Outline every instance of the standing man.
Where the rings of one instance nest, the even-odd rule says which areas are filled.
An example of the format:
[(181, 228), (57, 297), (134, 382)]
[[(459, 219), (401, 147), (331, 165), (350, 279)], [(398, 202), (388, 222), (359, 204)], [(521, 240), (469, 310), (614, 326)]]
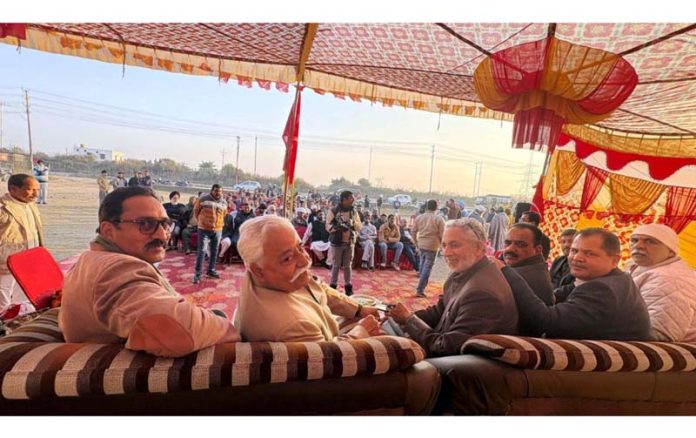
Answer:
[(505, 238), (509, 224), (509, 220), (502, 207), (499, 207), (496, 214), (495, 214), (490, 222), (490, 226), (488, 232), (488, 236), (491, 247), (496, 251), (503, 249), (505, 245)]
[(136, 172), (134, 176), (129, 179), (128, 184), (129, 187), (133, 187), (138, 186), (140, 185), (140, 181), (142, 178), (142, 173), (140, 172)]
[(108, 177), (106, 169), (101, 171), (101, 176), (97, 178), (97, 181), (99, 189), (99, 198), (100, 206), (106, 196), (111, 190), (111, 182)]
[(338, 205), (329, 211), (327, 222), (331, 245), (330, 251), (333, 251), (333, 257), (329, 256), (333, 261), (330, 288), (337, 289), (339, 270), (343, 265), (344, 273), (344, 282), (345, 292), (347, 296), (351, 296), (353, 292), (351, 281), (353, 256), (357, 234), (360, 230), (362, 226), (360, 219), (353, 205), (354, 199), (352, 192), (346, 190), (341, 192)]
[(575, 229), (565, 229), (560, 236), (560, 246), (563, 254), (555, 259), (551, 265), (550, 272), (552, 282), (554, 289), (564, 285), (572, 283), (574, 279), (570, 273), (570, 267), (568, 261), (568, 256), (576, 231)]
[(139, 180), (139, 184), (144, 187), (152, 189), (154, 186), (154, 182), (152, 178), (147, 170), (145, 170), (144, 169), (142, 178)]
[(436, 215), (437, 205), (437, 201), (433, 199), (426, 201), (426, 212), (418, 216), (413, 227), (412, 232), (416, 247), (420, 253), (420, 274), (416, 292), (417, 297), (426, 297), (424, 290), (428, 283), (437, 252), (441, 245), (445, 226), (445, 222), (443, 218)]
[(447, 202), (446, 204), (448, 208), (448, 220), (455, 220), (461, 218), (462, 216), (461, 210), (453, 198), (450, 198)]
[(195, 204), (194, 211), (198, 224), (198, 244), (194, 278), (192, 283), (196, 284), (200, 282), (201, 272), (203, 262), (206, 251), (205, 248), (206, 244), (210, 245), (209, 249), (210, 255), (208, 268), (206, 276), (214, 278), (221, 278), (215, 269), (215, 264), (217, 259), (218, 249), (225, 218), (227, 214), (227, 203), (224, 198), (222, 188), (219, 184), (213, 184), (209, 194), (201, 196)]
[(115, 189), (128, 186), (128, 181), (125, 179), (123, 171), (118, 171), (116, 177), (112, 180), (111, 184), (113, 189), (115, 190)]
[[(29, 301), (7, 268), (7, 258), (12, 254), (39, 246), (44, 246), (41, 220), (38, 209), (34, 202), (38, 198), (40, 190), (39, 182), (33, 177), (25, 174), (15, 174), (8, 179), (8, 193), (0, 198), (0, 316), (13, 304), (17, 305)], [(25, 314), (35, 310), (32, 305), (27, 303)]]
[(413, 267), (416, 273), (418, 274), (420, 267), (420, 260), (417, 248), (415, 245), (415, 241), (413, 237), (407, 221), (405, 218), (400, 218), (400, 224), (399, 228), (400, 234), (400, 241), (403, 245), (403, 253)]
[(40, 193), (38, 198), (35, 204), (46, 204), (47, 194), (47, 190), (49, 167), (42, 161), (44, 160), (39, 159), (36, 164), (33, 168), (34, 175), (40, 186)]

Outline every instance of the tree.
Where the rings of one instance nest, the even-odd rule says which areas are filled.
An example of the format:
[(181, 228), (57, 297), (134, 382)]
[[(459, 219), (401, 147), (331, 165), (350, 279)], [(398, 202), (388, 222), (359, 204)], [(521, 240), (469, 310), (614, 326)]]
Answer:
[(334, 190), (338, 189), (339, 188), (345, 188), (350, 187), (354, 185), (351, 181), (348, 180), (344, 177), (339, 177), (341, 178), (332, 179), (329, 187)]
[(365, 188), (370, 188), (371, 186), (370, 181), (365, 178), (360, 178), (357, 182), (360, 187)]

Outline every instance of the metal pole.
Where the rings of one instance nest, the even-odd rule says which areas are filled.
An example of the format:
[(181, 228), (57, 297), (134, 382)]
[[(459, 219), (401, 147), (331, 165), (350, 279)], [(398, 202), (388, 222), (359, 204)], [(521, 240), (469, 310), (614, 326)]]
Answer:
[(371, 174), (372, 158), (373, 146), (370, 146), (369, 155), (368, 175), (367, 179), (369, 183), (371, 180)]
[(429, 189), (429, 193), (432, 193), (432, 184), (433, 176), (434, 164), (435, 150), (435, 146), (433, 143), (432, 147), (431, 158), (431, 165), (430, 178)]
[(237, 136), (237, 143), (236, 160), (235, 179), (235, 185), (239, 183), (239, 158), (240, 138), (241, 137)]
[(30, 114), (29, 103), (28, 90), (24, 90), (25, 96), (25, 102), (27, 118), (28, 134), (29, 146), (30, 162), (29, 167), (30, 165), (30, 171), (33, 166), (33, 149), (31, 132), (30, 119)]
[(221, 159), (221, 166), (220, 173), (222, 176), (224, 165), (225, 155), (226, 151), (224, 145), (221, 154), (222, 158)]
[(258, 140), (257, 136), (255, 136), (255, 140), (254, 159), (254, 176), (256, 176), (257, 172), (257, 154)]

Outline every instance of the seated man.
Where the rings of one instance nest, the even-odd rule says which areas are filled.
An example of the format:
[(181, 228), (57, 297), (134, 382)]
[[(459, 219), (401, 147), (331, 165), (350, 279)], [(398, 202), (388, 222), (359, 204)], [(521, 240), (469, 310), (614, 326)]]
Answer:
[(664, 225), (652, 224), (640, 226), (634, 230), (630, 240), (632, 261), (625, 269), (632, 277), (646, 303), (654, 335), (659, 341), (688, 342), (696, 342), (696, 273), (677, 255), (679, 251), (679, 242), (677, 234), (670, 228)]
[(364, 269), (374, 270), (374, 262), (375, 244), (377, 237), (377, 231), (374, 225), (370, 221), (370, 213), (366, 213), (364, 224), (359, 233), (358, 237), (358, 241), (361, 246), (363, 251), (362, 256), (362, 263), (361, 267)]
[(418, 274), (420, 266), (420, 259), (417, 248), (415, 244), (415, 240), (412, 235), (411, 230), (408, 226), (408, 222), (404, 217), (399, 220), (400, 241), (403, 245), (403, 253)]
[(241, 227), (238, 248), (247, 270), (243, 283), (238, 308), (233, 318), (245, 341), (330, 341), (340, 337), (339, 326), (334, 315), (349, 319), (362, 318), (355, 327), (345, 335), (351, 338), (362, 338), (380, 334), (377, 309), (373, 307), (363, 307), (350, 298), (329, 287), (317, 278), (310, 275), (311, 261), (291, 223), (287, 219), (277, 216), (262, 216), (248, 221)]
[(574, 284), (557, 289), (555, 293), (556, 305), (548, 306), (534, 294), (521, 277), (509, 267), (503, 267), (506, 277), (510, 283), (518, 306), (521, 326), (528, 327), (530, 332), (521, 334), (533, 336), (544, 336), (550, 338), (628, 340), (652, 340), (650, 329), (650, 321), (646, 305), (630, 275), (617, 269), (620, 258), (620, 243), (617, 237), (610, 232), (599, 228), (588, 228), (578, 233), (574, 239), (569, 255), (570, 272), (576, 279)]
[(402, 326), (404, 331), (424, 348), (428, 357), (459, 354), (463, 344), (474, 335), (490, 333), (513, 335), (517, 333), (518, 313), (510, 287), (495, 265), (485, 257), (486, 237), (483, 227), (477, 220), (467, 218), (447, 222), (442, 240), (443, 257), (452, 271), (444, 285), (444, 291), (436, 305), (411, 313), (402, 303), (398, 303), (389, 314), (394, 321)]
[(239, 229), (244, 222), (254, 217), (254, 214), (251, 209), (249, 202), (245, 200), (242, 203), (240, 209), (232, 214), (228, 214), (225, 220), (220, 247), (220, 257), (224, 257), (225, 254), (231, 247), (234, 254), (238, 253), (237, 249), (237, 245), (239, 238)]
[(151, 189), (137, 186), (117, 189), (106, 196), (99, 209), (99, 225), (97, 237), (65, 276), (61, 310), (59, 314), (59, 325), (66, 341), (74, 343), (125, 343), (126, 348), (145, 351), (160, 356), (179, 357), (218, 343), (234, 342), (240, 339), (230, 320), (190, 303), (177, 293), (154, 264), (164, 259), (171, 221)]
[(508, 230), (504, 241), (505, 245), (503, 255), (505, 263), (516, 271), (543, 302), (548, 305), (553, 305), (553, 288), (547, 265), (542, 255), (541, 236), (541, 230), (533, 225), (522, 223), (516, 223)]
[(326, 259), (331, 245), (329, 241), (329, 236), (330, 236), (325, 223), (323, 211), (319, 211), (315, 214), (313, 222), (310, 221), (302, 240), (302, 245), (305, 246), (309, 240), (310, 244), (310, 249), (315, 255), (323, 267), (330, 267), (330, 263), (328, 263)]
[[(528, 223), (538, 227), (541, 221), (541, 216), (536, 212), (532, 211), (528, 211), (523, 213), (520, 219), (520, 223)], [(542, 232), (541, 239), (542, 251), (542, 255), (545, 261), (547, 259), (550, 253), (550, 241), (549, 237)]]
[(299, 207), (296, 211), (296, 215), (293, 219), (291, 224), (295, 227), (307, 227), (308, 225), (307, 218), (308, 220), (308, 214), (307, 210), (303, 207)]
[(387, 256), (387, 249), (394, 249), (395, 253), (394, 258), (391, 264), (392, 268), (397, 271), (400, 270), (399, 265), (400, 257), (403, 250), (403, 243), (399, 242), (401, 238), (399, 228), (396, 224), (394, 215), (390, 214), (387, 218), (387, 223), (383, 224), (378, 231), (379, 248), (381, 255), (381, 261), (380, 265), (382, 268), (386, 268)]
[(563, 254), (555, 259), (552, 264), (550, 270), (551, 279), (554, 289), (571, 283), (575, 280), (570, 273), (570, 268), (568, 262), (568, 256), (574, 237), (577, 232), (575, 229), (565, 229), (560, 236), (560, 246)]

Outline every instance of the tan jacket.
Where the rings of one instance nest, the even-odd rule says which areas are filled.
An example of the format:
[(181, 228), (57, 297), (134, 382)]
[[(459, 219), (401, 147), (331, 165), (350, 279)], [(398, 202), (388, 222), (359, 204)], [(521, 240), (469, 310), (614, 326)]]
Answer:
[(300, 341), (304, 342), (331, 341), (339, 336), (339, 326), (334, 315), (350, 318), (354, 317), (359, 305), (353, 300), (329, 287), (315, 277), (310, 280), (310, 284), (306, 287), (290, 293), (265, 288), (254, 284), (251, 275), (247, 272), (243, 282), (238, 308), (234, 317), (234, 323), (245, 341), (272, 341), (281, 342)]
[(42, 227), (40, 215), (38, 209), (34, 203), (25, 204), (12, 198), (7, 192), (4, 196), (0, 197), (0, 275), (8, 275), (9, 271), (7, 267), (7, 258), (12, 254), (28, 249), (28, 238), (27, 229), (28, 227), (23, 210), (25, 205), (28, 205), (33, 215), (37, 228), (39, 239), (39, 245), (44, 246), (44, 240), (42, 232)]
[(97, 179), (98, 187), (99, 185), (99, 190), (103, 192), (110, 192), (112, 187), (111, 184), (111, 180), (106, 176), (99, 176)]
[(381, 226), (379, 230), (378, 237), (379, 242), (391, 243), (395, 243), (400, 241), (400, 230), (398, 225), (395, 225), (393, 229), (389, 227), (388, 223), (386, 223)]
[(444, 219), (433, 212), (428, 211), (416, 217), (411, 233), (414, 239), (417, 248), (432, 251), (437, 251), (440, 247), (444, 233), (445, 223)]
[(128, 255), (106, 251), (98, 244), (93, 242), (90, 250), (82, 254), (74, 266), (65, 276), (61, 311), (59, 315), (59, 325), (67, 342), (90, 343), (124, 343), (127, 349), (142, 350), (158, 356), (179, 357), (218, 343), (238, 341), (239, 336), (229, 320), (188, 302), (177, 293), (157, 269), (148, 262)]

